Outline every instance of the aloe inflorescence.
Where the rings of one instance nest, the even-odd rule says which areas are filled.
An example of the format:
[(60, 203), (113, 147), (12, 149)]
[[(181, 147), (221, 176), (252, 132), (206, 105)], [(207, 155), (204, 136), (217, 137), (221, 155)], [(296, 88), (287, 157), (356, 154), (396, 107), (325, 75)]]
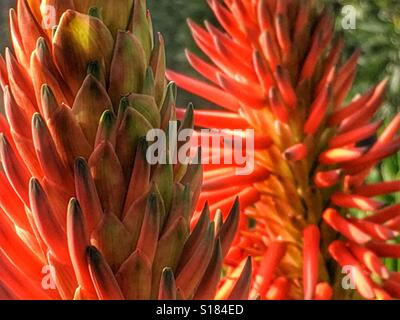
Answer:
[[(400, 188), (399, 178), (381, 183), (370, 183), (365, 179), (374, 166), (400, 149), (398, 133), (400, 126), (400, 115), (396, 117), (386, 128), (381, 130), (382, 121), (373, 120), (384, 99), (386, 79), (360, 96), (348, 97), (356, 75), (359, 49), (349, 57), (343, 57), (344, 37), (334, 32), (334, 15), (316, 1), (284, 0), (209, 0), (209, 5), (222, 28), (216, 27), (206, 21), (203, 27), (189, 19), (189, 25), (196, 43), (206, 56), (206, 60), (187, 50), (188, 61), (205, 80), (201, 81), (173, 71), (168, 72), (169, 79), (175, 81), (178, 86), (219, 106), (221, 110), (195, 110), (194, 122), (197, 127), (214, 127), (217, 122), (219, 127), (231, 130), (252, 128), (255, 132), (255, 169), (247, 178), (235, 178), (235, 166), (216, 165), (205, 168), (205, 177), (199, 207), (208, 199), (213, 213), (218, 208), (227, 213), (228, 205), (236, 196), (240, 197), (242, 212), (240, 231), (225, 261), (231, 268), (232, 275), (249, 255), (253, 257), (254, 265), (252, 293), (264, 299), (324, 299), (349, 297), (353, 291), (343, 288), (341, 279), (350, 269), (352, 285), (363, 298), (371, 299), (400, 298), (400, 278), (398, 272), (389, 272), (381, 258), (399, 258), (400, 246), (392, 242), (398, 237), (399, 226), (390, 222), (399, 217), (398, 206), (376, 199), (380, 195), (398, 192)], [(352, 208), (364, 211), (363, 217), (352, 215)], [(209, 152), (219, 152), (219, 145)]]

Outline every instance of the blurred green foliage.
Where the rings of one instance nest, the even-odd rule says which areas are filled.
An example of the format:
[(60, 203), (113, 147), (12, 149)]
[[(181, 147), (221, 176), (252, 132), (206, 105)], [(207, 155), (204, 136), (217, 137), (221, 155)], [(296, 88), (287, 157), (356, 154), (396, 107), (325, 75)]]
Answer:
[(14, 4), (14, 0), (1, 0), (0, 5), (0, 42), (1, 48), (2, 48), (9, 43), (9, 38), (8, 25), (7, 27), (8, 21), (8, 9)]
[[(4, 47), (9, 46), (10, 38), (9, 40), (8, 21), (8, 9), (14, 5), (14, 0), (1, 0), (0, 3), (0, 49), (1, 54), (3, 53), (4, 49)], [(3, 95), (1, 89), (0, 91), (0, 111), (1, 113), (3, 102)]]
[[(394, 181), (400, 179), (400, 152), (386, 159), (375, 168), (371, 173), (368, 179), (368, 183), (378, 183), (384, 181)], [(388, 205), (392, 205), (400, 203), (400, 192), (386, 195), (376, 198), (382, 201)], [(400, 271), (400, 259), (386, 258), (385, 263), (387, 267), (390, 271)], [(400, 236), (396, 239), (391, 241), (393, 243), (400, 243)], [(363, 214), (360, 212), (354, 212), (357, 214)]]
[[(148, 0), (148, 5), (153, 17), (154, 29), (161, 32), (165, 38), (167, 55), (167, 63), (169, 68), (175, 70), (194, 76), (198, 76), (192, 69), (186, 60), (185, 53), (186, 48), (199, 54), (201, 54), (197, 48), (191, 36), (187, 23), (187, 19), (189, 18), (200, 24), (205, 20), (215, 21), (211, 11), (208, 6), (206, 0)], [(178, 104), (185, 107), (190, 101), (194, 103), (196, 107), (210, 106), (205, 101), (181, 91), (178, 95)]]
[(344, 15), (342, 11), (343, 7), (347, 5), (352, 5), (356, 9), (357, 17), (355, 30), (343, 30), (346, 40), (346, 51), (352, 51), (356, 48), (361, 48), (362, 52), (358, 74), (352, 94), (366, 91), (378, 81), (386, 77), (389, 77), (389, 88), (385, 107), (380, 117), (385, 119), (390, 118), (400, 110), (400, 0), (337, 0), (333, 1), (329, 0), (328, 2), (334, 6), (338, 18), (337, 25), (338, 30), (342, 30), (341, 21)]

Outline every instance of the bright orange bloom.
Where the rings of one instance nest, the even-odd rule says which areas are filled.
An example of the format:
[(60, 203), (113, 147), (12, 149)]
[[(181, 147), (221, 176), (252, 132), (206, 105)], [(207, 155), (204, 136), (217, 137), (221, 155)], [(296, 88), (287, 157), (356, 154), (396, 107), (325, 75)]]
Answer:
[[(233, 269), (249, 255), (254, 256), (255, 266), (252, 294), (267, 298), (321, 299), (345, 297), (349, 292), (340, 289), (340, 271), (333, 267), (332, 258), (343, 267), (353, 267), (355, 287), (364, 298), (400, 298), (398, 273), (388, 275), (379, 258), (400, 256), (400, 246), (387, 242), (398, 237), (400, 212), (398, 206), (386, 208), (375, 196), (400, 191), (399, 181), (367, 186), (365, 179), (372, 167), (400, 149), (398, 133), (400, 126), (400, 115), (377, 137), (381, 122), (373, 122), (374, 116), (383, 102), (386, 84), (386, 80), (350, 101), (346, 99), (354, 81), (360, 51), (345, 60), (342, 54), (344, 42), (340, 35), (334, 36), (334, 16), (315, 1), (287, 0), (208, 0), (209, 4), (223, 30), (205, 22), (205, 28), (189, 20), (189, 25), (196, 43), (210, 60), (206, 61), (188, 51), (186, 56), (193, 68), (208, 81), (201, 81), (170, 71), (167, 76), (184, 89), (218, 105), (222, 111), (195, 110), (194, 124), (199, 127), (235, 129), (253, 128), (255, 132), (255, 172), (247, 177), (234, 177), (235, 166), (231, 165), (228, 169), (215, 165), (205, 166), (205, 189), (200, 197), (199, 209), (208, 198), (212, 210), (219, 208), (226, 214), (228, 205), (234, 197), (239, 196), (243, 210), (239, 234), (226, 260)], [(367, 218), (362, 220), (351, 218), (350, 209), (359, 209), (365, 211)], [(210, 148), (210, 153), (217, 154), (221, 147)], [(333, 242), (339, 235), (343, 236), (342, 240)]]
[[(189, 226), (202, 182), (202, 167), (196, 164), (180, 165), (164, 164), (150, 165), (146, 156), (147, 144), (145, 137), (151, 128), (168, 131), (169, 121), (175, 119), (175, 86), (165, 81), (165, 58), (162, 36), (154, 40), (150, 16), (143, 0), (98, 1), (32, 0), (18, 0), (16, 10), (10, 10), (10, 27), (14, 52), (8, 49), (0, 62), (0, 81), (5, 97), (5, 118), (0, 114), (0, 299), (207, 299), (215, 297), (221, 275), (222, 262), (234, 238), (239, 216), (239, 208), (237, 203), (226, 220), (210, 221), (207, 205), (191, 233)], [(246, 297), (252, 268), (249, 261), (240, 281), (233, 281), (224, 289), (227, 296), (239, 299)], [(193, 114), (190, 108), (179, 130), (193, 127)]]

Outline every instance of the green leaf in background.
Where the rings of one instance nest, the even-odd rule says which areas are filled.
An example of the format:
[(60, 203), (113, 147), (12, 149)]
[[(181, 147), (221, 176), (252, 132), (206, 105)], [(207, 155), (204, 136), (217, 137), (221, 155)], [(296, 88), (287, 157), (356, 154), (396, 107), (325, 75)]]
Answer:
[(326, 0), (325, 2), (332, 4), (338, 16), (338, 29), (341, 29), (342, 9), (344, 5), (352, 5), (356, 9), (357, 17), (357, 24), (355, 30), (343, 30), (346, 40), (347, 45), (346, 50), (349, 53), (356, 48), (362, 48), (362, 53), (358, 74), (352, 94), (355, 94), (366, 90), (372, 86), (379, 80), (385, 77), (389, 77), (389, 88), (385, 107), (379, 116), (381, 118), (391, 118), (400, 111), (400, 102), (400, 1), (396, 0), (334, 0), (336, 1)]
[[(148, 0), (149, 8), (153, 16), (154, 30), (160, 31), (165, 38), (166, 46), (167, 62), (168, 68), (180, 71), (193, 76), (198, 76), (189, 65), (186, 60), (185, 51), (186, 48), (201, 55), (194, 42), (187, 24), (187, 19), (189, 18), (200, 24), (205, 20), (207, 20), (215, 22), (206, 0)], [(198, 108), (210, 106), (208, 103), (183, 91), (178, 94), (178, 104), (185, 107), (190, 101)]]

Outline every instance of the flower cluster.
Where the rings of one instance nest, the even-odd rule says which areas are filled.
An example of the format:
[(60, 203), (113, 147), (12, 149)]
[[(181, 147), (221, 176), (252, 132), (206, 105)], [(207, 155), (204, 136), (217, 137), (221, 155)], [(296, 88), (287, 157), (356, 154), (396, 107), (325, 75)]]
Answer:
[[(205, 80), (201, 81), (166, 69), (163, 37), (155, 34), (145, 0), (18, 0), (16, 10), (10, 9), (11, 46), (0, 59), (0, 84), (4, 94), (5, 115), (0, 117), (0, 299), (312, 299), (351, 298), (354, 292), (343, 286), (342, 276), (349, 277), (350, 286), (366, 299), (400, 298), (400, 273), (386, 268), (383, 258), (399, 258), (400, 205), (382, 201), (380, 196), (400, 191), (400, 182), (395, 179), (377, 183), (367, 182), (368, 173), (384, 159), (399, 151), (400, 114), (385, 128), (374, 117), (384, 100), (386, 80), (350, 100), (348, 96), (356, 76), (359, 51), (348, 57), (343, 57), (344, 39), (334, 33), (334, 15), (315, 0), (209, 0), (209, 4), (222, 28), (206, 22), (204, 26), (188, 21), (195, 41), (208, 60), (187, 51), (188, 61)], [(176, 84), (180, 87), (217, 105), (217, 110), (176, 109)], [(163, 157), (163, 161), (148, 161), (149, 150), (156, 150), (157, 142), (145, 138), (157, 131), (168, 143), (153, 154), (154, 158)], [(186, 140), (194, 128), (199, 142), (191, 147)], [(201, 163), (188, 161), (194, 152)], [(213, 140), (213, 132), (220, 132), (223, 138)], [(180, 162), (169, 158), (178, 153)], [(252, 160), (249, 166), (239, 160)]]
[[(165, 58), (163, 38), (154, 39), (151, 21), (144, 0), (98, 1), (21, 1), (10, 12), (10, 27), (14, 52), (8, 48), (0, 62), (0, 81), (4, 94), (6, 119), (0, 115), (0, 186), (0, 299), (208, 299), (215, 297), (221, 273), (222, 262), (235, 235), (239, 213), (238, 205), (234, 206), (227, 220), (209, 221), (208, 206), (204, 207), (202, 218), (190, 229), (191, 218), (200, 192), (203, 171), (200, 164), (150, 164), (145, 156), (148, 146), (145, 136), (150, 130), (157, 129), (167, 132), (170, 121), (175, 119), (175, 87), (165, 80)], [(189, 109), (178, 131), (193, 128), (193, 112)], [(230, 288), (229, 296), (243, 298), (243, 284), (235, 282)], [(46, 270), (50, 270), (52, 285), (46, 281)], [(176, 140), (172, 148), (179, 149), (181, 145)], [(245, 269), (244, 277), (251, 272)]]
[[(245, 0), (210, 0), (209, 4), (222, 28), (218, 28), (206, 21), (204, 27), (189, 21), (194, 40), (207, 57), (207, 61), (188, 51), (187, 58), (194, 69), (207, 80), (203, 82), (170, 70), (167, 76), (182, 88), (220, 106), (222, 111), (206, 110), (195, 111), (194, 122), (197, 127), (213, 127), (217, 125), (228, 128), (253, 128), (255, 132), (255, 171), (246, 178), (235, 177), (232, 166), (205, 166), (203, 190), (200, 199), (199, 208), (207, 199), (213, 212), (218, 208), (227, 213), (228, 203), (238, 194), (243, 208), (239, 232), (225, 262), (234, 268), (250, 255), (255, 261), (252, 292), (262, 298), (324, 299), (349, 297), (351, 293), (340, 287), (342, 274), (339, 267), (352, 270), (352, 280), (360, 295), (366, 299), (395, 297), (400, 298), (399, 273), (389, 273), (381, 259), (387, 257), (400, 258), (400, 246), (391, 242), (399, 236), (399, 205), (389, 206), (377, 200), (377, 196), (400, 191), (399, 180), (369, 185), (366, 181), (369, 172), (379, 161), (400, 150), (400, 141), (397, 134), (400, 127), (400, 115), (379, 135), (382, 122), (373, 120), (384, 99), (386, 80), (351, 100), (347, 99), (356, 75), (359, 50), (345, 60), (343, 56), (344, 41), (341, 35), (335, 35), (333, 14), (315, 1)], [(363, 219), (351, 215), (352, 209), (365, 211)], [(332, 264), (332, 257), (339, 264)], [(217, 152), (218, 146), (209, 152)]]

